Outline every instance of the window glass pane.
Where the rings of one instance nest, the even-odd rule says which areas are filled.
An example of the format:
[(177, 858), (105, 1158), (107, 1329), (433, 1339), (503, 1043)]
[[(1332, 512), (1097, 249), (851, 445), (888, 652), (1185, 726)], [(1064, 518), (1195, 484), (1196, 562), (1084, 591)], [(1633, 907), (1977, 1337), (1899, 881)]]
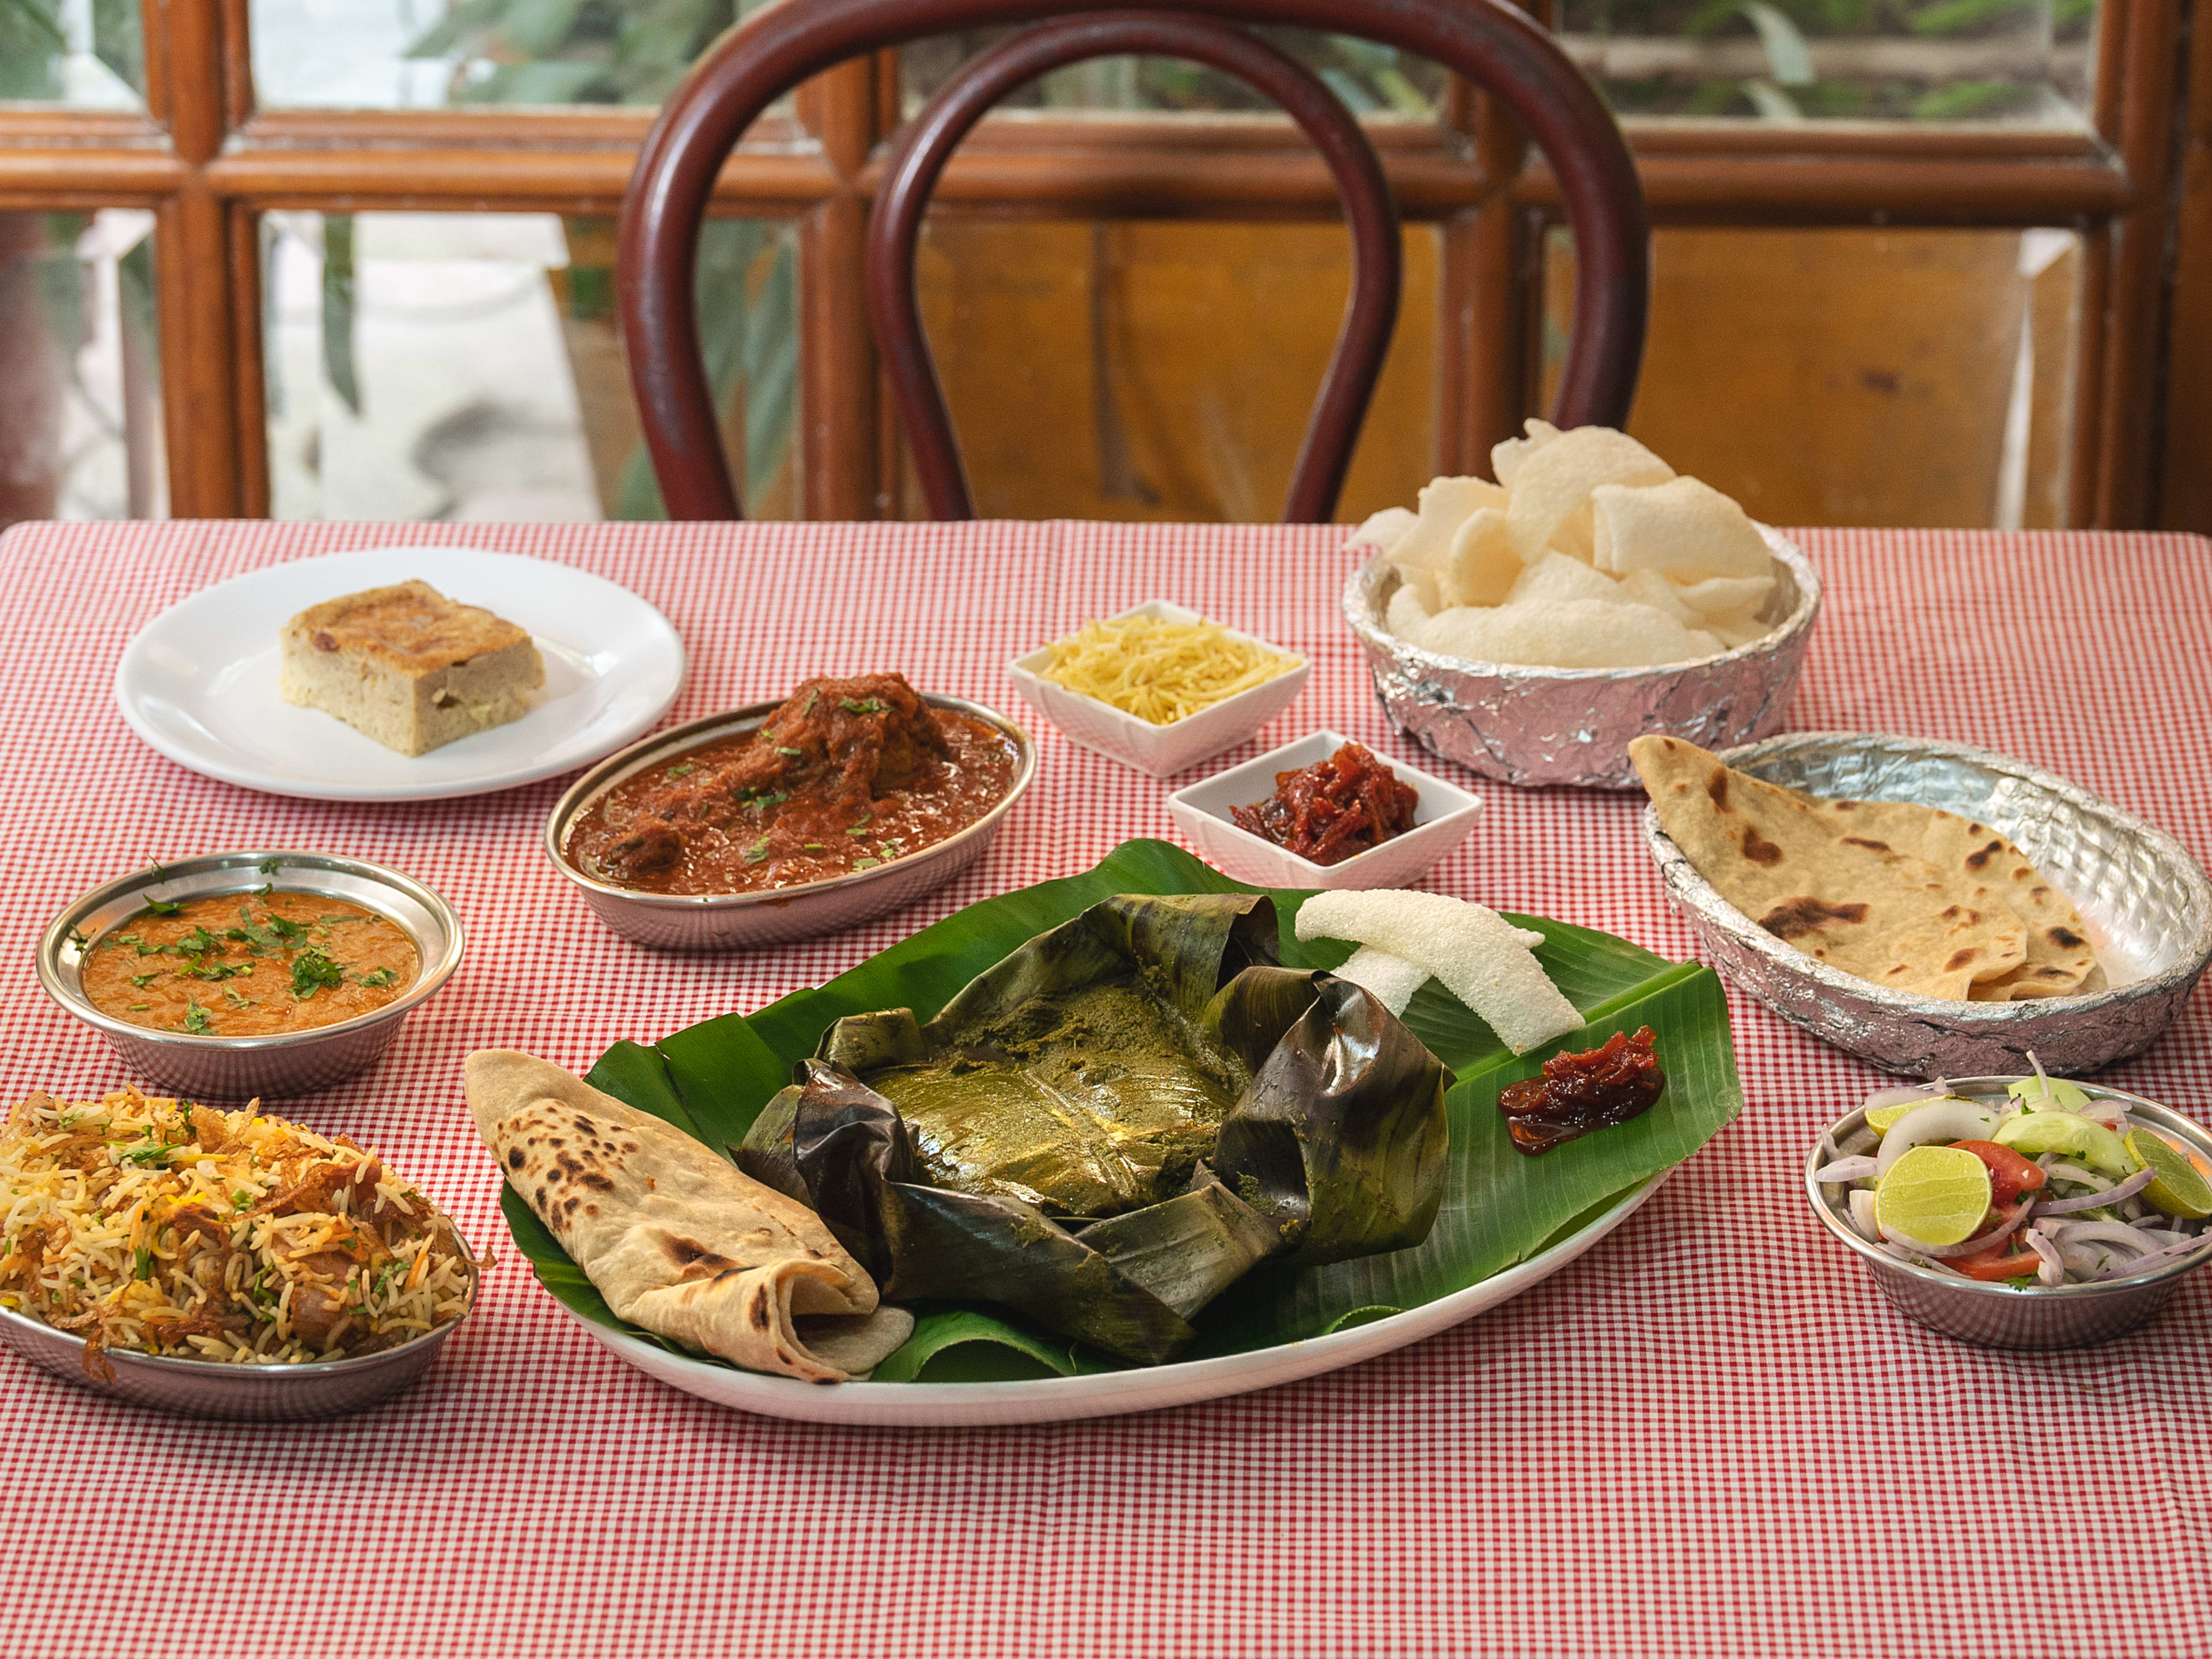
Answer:
[[(541, 216), (382, 213), (345, 216), (272, 211), (262, 222), (272, 512), (280, 518), (547, 520), (659, 517), (662, 508), (642, 446), (613, 315), (614, 230), (611, 222)], [(713, 219), (702, 240), (699, 298), (708, 362), (738, 477), (754, 516), (788, 516), (793, 509), (797, 400), (794, 239), (786, 225)]]
[(760, 9), (766, 0), (250, 0), (256, 96), (263, 106), (416, 107), (449, 105), (652, 105), (660, 100), (705, 47), (740, 17)]
[[(1006, 222), (938, 216), (927, 222), (918, 266), (923, 313), (981, 516), (1265, 521), (1279, 518), (1292, 465), (1342, 315), (1349, 277), (1349, 243), (1340, 225)], [(1406, 292), (1395, 336), (1355, 458), (1338, 517), (1356, 519), (1381, 506), (1410, 500), (1436, 469), (1438, 231), (1424, 225), (1406, 228)], [(909, 517), (927, 515), (909, 470), (903, 507)]]
[[(1070, 65), (1011, 95), (1001, 107), (1078, 111), (1205, 112), (1273, 110), (1273, 106), (1237, 79), (1201, 66), (1173, 59), (1121, 58)], [(1257, 31), (1325, 81), (1357, 115), (1433, 119), (1443, 100), (1447, 77), (1439, 66), (1353, 37), (1279, 27)], [(960, 31), (913, 43), (901, 52), (904, 100), (909, 115), (943, 85), (960, 64), (1011, 32), (1004, 29)]]
[(1560, 0), (1558, 25), (1564, 43), (1623, 115), (1739, 118), (1782, 123), (1823, 119), (1995, 123), (2075, 129), (2087, 127), (2096, 0)]
[(142, 106), (144, 82), (143, 33), (139, 0), (0, 0), (0, 101), (58, 103), (84, 108), (130, 109)]
[(0, 213), (0, 527), (24, 519), (149, 518), (165, 514), (166, 500), (154, 280), (154, 221), (149, 211), (110, 210), (93, 214)]
[[(1754, 517), (1776, 524), (2029, 527), (2064, 524), (2074, 413), (2081, 258), (2081, 238), (2063, 231), (1666, 229), (1656, 234), (1651, 330), (1629, 429), (1672, 465), (1735, 495)], [(1546, 403), (1565, 343), (1573, 276), (1571, 242), (1563, 231), (1552, 239), (1547, 268)]]

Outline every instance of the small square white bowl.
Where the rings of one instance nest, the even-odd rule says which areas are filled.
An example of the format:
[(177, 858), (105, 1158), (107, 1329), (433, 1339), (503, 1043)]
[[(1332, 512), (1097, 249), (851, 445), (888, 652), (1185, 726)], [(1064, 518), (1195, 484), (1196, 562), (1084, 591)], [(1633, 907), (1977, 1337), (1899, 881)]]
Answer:
[(1479, 797), (1398, 760), (1379, 756), (1400, 780), (1413, 787), (1419, 797), (1413, 830), (1333, 866), (1320, 865), (1237, 826), (1229, 816), (1231, 806), (1251, 806), (1275, 793), (1277, 774), (1315, 765), (1352, 739), (1324, 729), (1170, 794), (1168, 811), (1201, 857), (1232, 877), (1257, 885), (1291, 889), (1368, 890), (1410, 885), (1470, 833), (1481, 808)]
[[(1303, 659), (1289, 672), (1170, 724), (1159, 726), (1042, 678), (1049, 647), (1042, 647), (1011, 662), (1008, 672), (1024, 698), (1060, 730), (1071, 741), (1157, 777), (1168, 777), (1249, 739), (1296, 699), (1310, 678), (1310, 664)], [(1169, 601), (1154, 599), (1117, 615), (1113, 620), (1143, 615), (1186, 623), (1209, 620), (1197, 612)], [(1226, 629), (1231, 635), (1282, 655), (1301, 655), (1241, 630)]]

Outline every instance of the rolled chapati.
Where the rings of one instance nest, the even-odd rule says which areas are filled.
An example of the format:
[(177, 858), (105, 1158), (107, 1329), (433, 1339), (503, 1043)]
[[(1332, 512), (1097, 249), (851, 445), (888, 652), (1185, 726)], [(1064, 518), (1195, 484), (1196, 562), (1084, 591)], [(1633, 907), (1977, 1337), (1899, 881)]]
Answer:
[[(902, 1310), (878, 1307), (876, 1285), (810, 1209), (750, 1178), (677, 1127), (605, 1094), (557, 1066), (520, 1052), (487, 1049), (470, 1054), (465, 1066), (465, 1096), (481, 1134), (508, 1180), (620, 1317), (664, 1337), (754, 1370), (830, 1383), (869, 1369), (906, 1340), (914, 1322)], [(803, 1323), (821, 1317), (822, 1347), (811, 1346)]]

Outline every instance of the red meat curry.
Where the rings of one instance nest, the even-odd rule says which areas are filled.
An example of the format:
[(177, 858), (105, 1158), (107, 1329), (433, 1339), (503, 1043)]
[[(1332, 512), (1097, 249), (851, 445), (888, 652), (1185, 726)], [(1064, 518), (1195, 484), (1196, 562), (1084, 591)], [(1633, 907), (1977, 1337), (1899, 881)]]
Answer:
[(876, 866), (942, 842), (985, 816), (1012, 788), (1018, 759), (1012, 740), (984, 721), (925, 704), (901, 674), (807, 680), (751, 734), (712, 740), (625, 781), (597, 799), (579, 819), (568, 846), (568, 856), (587, 877), (627, 889), (670, 894), (726, 894), (801, 885)]

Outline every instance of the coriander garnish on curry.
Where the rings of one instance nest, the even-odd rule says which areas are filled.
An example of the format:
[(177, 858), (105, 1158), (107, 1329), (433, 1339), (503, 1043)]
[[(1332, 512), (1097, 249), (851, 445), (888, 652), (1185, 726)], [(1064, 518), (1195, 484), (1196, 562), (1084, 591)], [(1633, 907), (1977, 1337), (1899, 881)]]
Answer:
[(170, 902), (147, 898), (145, 909), (95, 939), (84, 954), (80, 981), (83, 996), (101, 1013), (149, 1030), (228, 1037), (276, 1036), (331, 1025), (384, 1008), (413, 986), (421, 969), (416, 947), (409, 934), (391, 919), (355, 904), (320, 894), (262, 889)]

